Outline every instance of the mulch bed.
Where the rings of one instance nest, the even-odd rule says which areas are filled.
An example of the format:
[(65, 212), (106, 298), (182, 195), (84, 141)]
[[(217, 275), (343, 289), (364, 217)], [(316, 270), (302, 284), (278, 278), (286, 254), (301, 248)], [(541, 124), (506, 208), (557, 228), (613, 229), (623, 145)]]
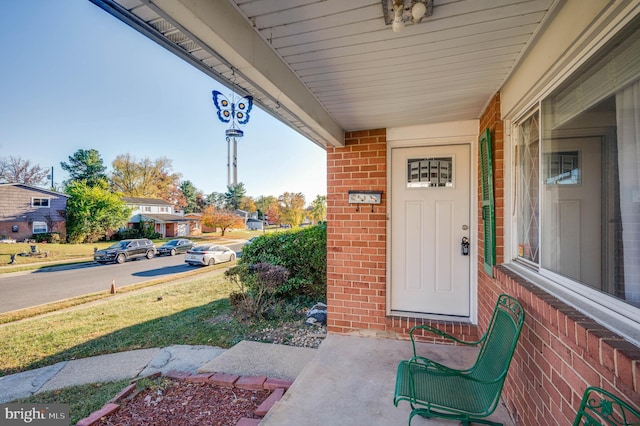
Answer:
[(196, 383), (179, 380), (164, 379), (170, 381), (161, 388), (144, 390), (120, 401), (121, 406), (117, 412), (101, 419), (98, 424), (104, 426), (126, 425), (131, 426), (137, 425), (170, 426), (200, 426), (204, 425), (227, 426), (235, 426), (241, 418), (261, 418), (254, 414), (255, 410), (272, 392), (268, 390), (251, 390), (223, 387), (209, 383)]

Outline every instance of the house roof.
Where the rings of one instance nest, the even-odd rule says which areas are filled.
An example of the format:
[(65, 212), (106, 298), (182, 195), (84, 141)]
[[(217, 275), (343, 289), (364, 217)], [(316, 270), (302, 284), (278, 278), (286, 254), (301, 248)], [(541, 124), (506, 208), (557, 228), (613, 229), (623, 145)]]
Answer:
[(42, 192), (50, 194), (67, 198), (69, 198), (69, 195), (55, 191), (35, 186), (19, 183), (0, 183), (0, 187), (4, 187), (13, 186), (22, 187), (26, 189)]
[(151, 219), (157, 222), (163, 223), (170, 222), (190, 222), (194, 219), (185, 217), (180, 215), (164, 214), (141, 214), (142, 217)]
[(110, 13), (241, 95), (252, 95), (256, 104), (321, 146), (344, 146), (344, 131), (400, 127), (433, 123), (477, 119), (491, 99), (513, 72), (561, 0), (433, 0), (432, 14), (417, 24), (410, 24), (411, 0), (404, 0), (405, 14), (409, 20), (403, 31), (396, 33), (389, 24), (389, 15), (393, 13), (393, 0), (227, 0), (204, 2), (180, 0), (90, 0)]
[(142, 205), (153, 205), (168, 206), (172, 206), (172, 204), (166, 201), (160, 199), (154, 198), (129, 197), (122, 197), (122, 200), (129, 204)]

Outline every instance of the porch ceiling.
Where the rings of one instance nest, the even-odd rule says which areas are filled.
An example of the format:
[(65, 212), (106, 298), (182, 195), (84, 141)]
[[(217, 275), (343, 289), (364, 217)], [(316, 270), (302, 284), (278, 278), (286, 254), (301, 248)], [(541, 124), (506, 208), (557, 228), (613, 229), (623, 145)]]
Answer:
[(342, 146), (344, 131), (362, 129), (395, 127), (478, 118), (485, 106), (510, 74), (559, 0), (434, 0), (433, 14), (397, 33), (385, 24), (382, 0), (90, 0), (170, 50), (228, 87), (235, 81), (237, 93), (253, 96), (258, 105), (320, 145)]

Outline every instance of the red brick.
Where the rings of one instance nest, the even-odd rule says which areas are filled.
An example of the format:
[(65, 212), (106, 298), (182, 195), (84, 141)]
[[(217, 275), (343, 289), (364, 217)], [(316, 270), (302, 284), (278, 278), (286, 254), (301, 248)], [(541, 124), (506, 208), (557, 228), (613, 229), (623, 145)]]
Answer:
[(240, 376), (231, 374), (222, 373), (218, 373), (213, 374), (210, 378), (211, 383), (221, 386), (226, 387), (233, 387)]
[(112, 403), (107, 403), (100, 409), (90, 414), (88, 417), (84, 418), (77, 422), (76, 426), (90, 426), (96, 424), (101, 418), (112, 414), (117, 411), (120, 407), (120, 405)]
[(242, 389), (253, 390), (259, 390), (263, 389), (263, 385), (267, 378), (268, 377), (264, 376), (242, 376), (235, 382), (235, 386)]
[(215, 374), (213, 373), (202, 373), (198, 374), (194, 374), (186, 378), (187, 383), (188, 382), (203, 383), (210, 382), (210, 378)]
[(280, 388), (284, 388), (286, 391), (293, 383), (294, 382), (289, 380), (283, 379), (273, 378), (269, 378), (265, 381), (264, 385), (264, 389), (273, 390)]
[(126, 387), (115, 396), (115, 397), (108, 401), (108, 403), (114, 403), (118, 402), (123, 399), (129, 395), (136, 389), (137, 385), (136, 383), (132, 383)]
[(284, 394), (284, 388), (278, 388), (272, 392), (266, 400), (262, 402), (259, 407), (255, 410), (254, 414), (262, 417), (266, 415), (273, 405), (281, 399)]

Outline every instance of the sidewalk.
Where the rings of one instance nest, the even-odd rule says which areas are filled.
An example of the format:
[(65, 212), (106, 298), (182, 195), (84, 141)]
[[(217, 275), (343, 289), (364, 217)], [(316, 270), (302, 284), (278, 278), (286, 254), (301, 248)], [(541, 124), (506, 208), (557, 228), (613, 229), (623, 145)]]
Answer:
[[(207, 346), (170, 346), (165, 348), (147, 349), (62, 362), (55, 365), (0, 378), (0, 404), (36, 393), (80, 384), (118, 380), (173, 370), (194, 373), (216, 372), (246, 376), (264, 376), (295, 381), (282, 399), (274, 405), (260, 424), (283, 426), (295, 425), (320, 426), (328, 425), (383, 426), (406, 425), (410, 411), (408, 404), (402, 402), (397, 408), (392, 404), (396, 369), (399, 361), (410, 357), (412, 350), (410, 341), (370, 337), (361, 337), (329, 334), (318, 350), (273, 344), (243, 341), (228, 350)], [(452, 366), (470, 365), (476, 355), (475, 348), (419, 343), (418, 350), (430, 358)], [(510, 426), (515, 425), (504, 406), (501, 403), (489, 419)], [(416, 416), (412, 422), (412, 426), (452, 426), (460, 423), (441, 420), (427, 420)]]
[(144, 349), (60, 362), (54, 365), (6, 376), (0, 378), (0, 404), (41, 392), (89, 383), (105, 382), (145, 376), (158, 372), (166, 373), (173, 370), (195, 374), (205, 365), (219, 369), (213, 371), (246, 375), (256, 375), (265, 374), (270, 377), (293, 380), (315, 355), (316, 349), (311, 349), (244, 341), (227, 350), (218, 347), (178, 345), (162, 348)]

